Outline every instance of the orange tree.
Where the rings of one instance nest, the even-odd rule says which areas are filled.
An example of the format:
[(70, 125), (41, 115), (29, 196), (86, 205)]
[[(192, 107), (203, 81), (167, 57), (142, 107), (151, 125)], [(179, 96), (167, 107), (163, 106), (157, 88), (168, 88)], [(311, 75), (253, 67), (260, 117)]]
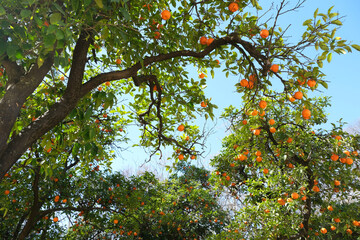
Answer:
[[(245, 7), (261, 10), (257, 0), (245, 0), (233, 2), (219, 1), (135, 1), (96, 0), (20, 1), (3, 0), (0, 6), (0, 63), (1, 67), (0, 108), (0, 179), (22, 157), (29, 147), (42, 138), (49, 139), (48, 133), (68, 118), (81, 99), (88, 98), (97, 103), (107, 100), (110, 105), (114, 97), (106, 91), (97, 95), (96, 89), (103, 90), (102, 84), (110, 85), (115, 88), (118, 97), (128, 93), (134, 97), (129, 103), (134, 113), (130, 119), (139, 123), (143, 132), (142, 145), (152, 148), (156, 153), (165, 145), (176, 145), (185, 157), (200, 152), (194, 148), (198, 139), (198, 131), (192, 130), (191, 121), (197, 112), (205, 113), (212, 118), (214, 105), (207, 101), (202, 90), (206, 83), (205, 74), (199, 74), (200, 79), (190, 79), (184, 66), (191, 64), (203, 72), (213, 76), (213, 69), (222, 65), (227, 73), (239, 74), (251, 80), (248, 84), (253, 91), (246, 94), (249, 98), (260, 93), (259, 89), (269, 86), (271, 77), (277, 77), (286, 86), (285, 91), (292, 92), (296, 87), (276, 71), (287, 72), (290, 76), (310, 75), (320, 84), (325, 85), (317, 66), (321, 67), (324, 59), (330, 60), (333, 53), (351, 52), (351, 48), (346, 42), (335, 37), (336, 28), (342, 24), (338, 15), (330, 10), (325, 14), (315, 12), (314, 18), (304, 21), (306, 28), (300, 40), (294, 44), (287, 43), (282, 29), (277, 22), (278, 17), (300, 7), (300, 2), (289, 8), (282, 0), (273, 20), (268, 21), (245, 11)], [(172, 132), (182, 122), (192, 135), (186, 144), (180, 144)], [(312, 45), (319, 49), (321, 55), (312, 60), (303, 54), (303, 50)], [(44, 98), (37, 95), (45, 84), (49, 92)], [(85, 118), (93, 118), (90, 109)], [(36, 98), (36, 105), (29, 103)], [(358, 50), (358, 45), (351, 45)]]
[[(41, 156), (42, 148), (40, 153), (33, 149), (34, 158), (29, 157), (29, 162), (25, 166), (13, 167), (11, 172), (7, 174), (4, 181), (0, 185), (1, 192), (6, 194), (0, 200), (2, 208), (0, 236), (5, 239), (55, 239), (59, 238), (74, 239), (92, 239), (120, 237), (130, 239), (167, 239), (202, 238), (214, 233), (219, 233), (228, 221), (227, 213), (218, 205), (216, 192), (212, 191), (209, 182), (210, 173), (206, 170), (197, 168), (184, 163), (179, 166), (177, 172), (171, 175), (168, 181), (159, 181), (153, 174), (146, 172), (138, 176), (126, 177), (119, 173), (112, 173), (106, 163), (106, 159), (99, 159), (87, 162), (83, 159), (71, 159), (70, 155), (64, 166), (62, 160), (56, 161), (49, 155)], [(49, 175), (50, 170), (44, 171), (41, 165), (47, 165), (51, 161), (50, 165), (57, 164), (53, 173)]]
[[(326, 122), (326, 116), (323, 110), (329, 103), (329, 98), (313, 98), (309, 97), (295, 100), (285, 93), (279, 94), (263, 89), (263, 96), (253, 98), (258, 103), (241, 110), (231, 107), (226, 110), (223, 116), (231, 122), (231, 134), (224, 139), (222, 152), (211, 161), (216, 169), (212, 177), (217, 180), (219, 188), (226, 188), (236, 200), (240, 210), (235, 212), (233, 221), (229, 226), (229, 231), (220, 235), (239, 239), (356, 239), (360, 234), (359, 224), (360, 220), (359, 192), (360, 188), (358, 181), (360, 176), (359, 163), (360, 136), (350, 134), (344, 131), (342, 122), (330, 130), (319, 129), (318, 125)], [(300, 77), (293, 82), (304, 94), (315, 89), (317, 85), (310, 87), (312, 77)], [(305, 109), (312, 109), (310, 117), (303, 113)], [(239, 86), (239, 91), (244, 91), (244, 87)]]

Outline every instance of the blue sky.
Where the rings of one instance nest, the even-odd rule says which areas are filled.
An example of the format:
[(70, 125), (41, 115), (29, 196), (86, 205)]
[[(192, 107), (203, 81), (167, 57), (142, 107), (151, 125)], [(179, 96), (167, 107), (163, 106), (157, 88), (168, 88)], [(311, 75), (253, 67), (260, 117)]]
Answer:
[[(327, 110), (329, 122), (335, 122), (342, 118), (346, 123), (353, 124), (360, 120), (360, 104), (358, 98), (360, 94), (360, 79), (358, 71), (360, 67), (360, 52), (354, 50), (353, 53), (340, 55), (333, 55), (331, 63), (324, 62), (324, 67), (322, 70), (327, 76), (325, 80), (329, 81), (328, 89), (322, 89), (322, 93), (317, 93), (321, 95), (331, 96), (331, 106)], [(335, 5), (333, 11), (338, 12), (345, 18), (342, 19), (343, 25), (337, 32), (336, 36), (340, 37), (353, 43), (360, 45), (360, 0), (354, 0), (333, 1), (325, 0), (320, 0), (312, 1), (308, 0), (304, 5), (304, 7), (292, 13), (279, 18), (279, 25), (284, 29), (286, 25), (292, 24), (287, 35), (294, 37), (302, 33), (306, 29), (301, 25), (306, 19), (313, 18), (313, 14), (316, 8), (319, 8), (319, 12), (326, 12), (331, 6)], [(219, 116), (225, 107), (231, 104), (235, 106), (240, 104), (241, 99), (239, 94), (236, 94), (234, 84), (239, 80), (239, 76), (229, 76), (227, 79), (222, 71), (217, 69), (214, 79), (208, 78), (208, 86), (205, 90), (207, 97), (211, 97), (213, 102), (220, 108), (216, 110), (215, 115)], [(121, 153), (121, 157), (115, 160), (113, 166), (114, 170), (118, 170), (131, 169), (130, 173), (135, 173), (140, 167), (147, 157), (145, 153), (140, 149), (136, 148)], [(214, 134), (207, 140), (207, 155), (203, 158), (198, 160), (197, 164), (206, 166), (210, 159), (220, 151), (222, 138), (226, 135), (226, 123), (219, 119), (214, 129)], [(142, 170), (148, 169), (157, 170), (159, 175), (166, 175), (163, 165), (169, 164), (165, 161), (160, 161), (154, 160), (146, 166), (141, 166)], [(259, 2), (264, 10), (268, 9), (272, 1), (264, 0)], [(192, 77), (197, 78), (198, 72), (192, 71)], [(316, 54), (315, 50), (308, 52), (312, 55)], [(326, 124), (323, 128), (329, 128), (330, 124)], [(165, 152), (165, 158), (171, 154)], [(214, 123), (208, 123), (209, 127)], [(137, 138), (132, 141), (136, 142)], [(275, 3), (281, 2), (278, 0)]]

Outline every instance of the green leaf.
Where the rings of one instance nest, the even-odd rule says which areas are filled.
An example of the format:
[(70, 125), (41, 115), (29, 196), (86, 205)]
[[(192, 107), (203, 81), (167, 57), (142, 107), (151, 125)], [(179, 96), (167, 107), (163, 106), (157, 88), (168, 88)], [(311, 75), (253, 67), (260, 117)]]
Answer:
[(323, 62), (319, 60), (318, 59), (317, 63), (320, 68), (324, 67), (323, 66)]
[(340, 20), (335, 20), (330, 23), (334, 24), (339, 25), (339, 26), (343, 24), (342, 23)]
[(7, 14), (6, 13), (5, 9), (1, 6), (0, 7), (0, 16)]
[(358, 51), (360, 51), (360, 46), (356, 44), (353, 44), (350, 46)]
[(328, 84), (324, 81), (320, 81), (320, 84), (326, 89), (328, 89)]
[(99, 8), (103, 8), (104, 6), (102, 0), (95, 0), (96, 3)]
[(120, 11), (125, 18), (125, 19), (129, 21), (131, 18), (128, 12), (125, 8), (119, 8)]
[(60, 20), (61, 22), (61, 13), (53, 13), (52, 15), (51, 13), (50, 19), (50, 23), (53, 24), (57, 24)]
[(58, 29), (55, 34), (56, 34), (56, 38), (57, 40), (61, 40), (64, 39), (65, 36), (62, 30), (60, 29)]
[(30, 16), (31, 16), (32, 12), (30, 10), (24, 9), (22, 11), (21, 9), (20, 15), (22, 18), (26, 18)]
[(327, 60), (330, 64), (332, 57), (332, 53), (329, 53), (327, 57)]
[(315, 19), (318, 13), (319, 8), (317, 8), (314, 13), (314, 17)]

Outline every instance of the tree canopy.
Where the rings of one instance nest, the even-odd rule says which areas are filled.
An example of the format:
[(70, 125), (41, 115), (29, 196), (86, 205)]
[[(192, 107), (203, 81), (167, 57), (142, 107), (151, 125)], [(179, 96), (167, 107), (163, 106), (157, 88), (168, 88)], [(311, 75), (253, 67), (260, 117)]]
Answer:
[[(336, 36), (342, 17), (331, 8), (323, 14), (316, 8), (312, 19), (303, 21), (304, 31), (299, 40), (287, 37), (288, 26), (279, 26), (278, 18), (299, 9), (305, 1), (280, 1), (272, 11), (272, 17), (260, 16), (257, 11), (262, 10), (257, 0), (205, 1), (59, 0), (55, 1), (3, 0), (0, 4), (0, 178), (2, 220), (15, 228), (1, 227), (1, 235), (15, 239), (51, 238), (64, 232), (56, 212), (68, 217), (70, 226), (62, 237), (71, 239), (80, 235), (88, 238), (111, 237), (121, 233), (131, 239), (238, 238), (304, 239), (328, 236), (349, 238), (358, 236), (358, 213), (359, 137), (345, 132), (341, 125), (327, 131), (313, 128), (327, 120), (324, 108), (329, 105), (328, 98), (313, 97), (309, 93), (328, 88), (322, 64), (331, 61), (333, 54), (344, 54), (360, 47)], [(215, 118), (213, 111), (216, 106), (204, 92), (208, 79), (217, 67), (240, 78), (235, 88), (242, 98), (241, 106), (230, 106), (222, 116), (230, 121), (231, 134), (224, 139), (222, 152), (212, 160), (215, 171), (211, 174), (206, 170), (191, 166), (186, 162), (201, 157), (205, 133), (193, 122), (197, 117)], [(141, 132), (139, 144), (150, 151), (149, 158), (169, 148), (173, 149), (174, 165), (168, 167), (177, 173), (164, 182), (148, 173), (130, 178), (111, 172), (109, 166), (121, 147), (128, 144), (127, 127), (130, 123), (138, 125)], [(244, 210), (234, 210), (231, 215), (219, 204), (227, 191)], [(188, 66), (196, 67), (199, 76), (191, 76)], [(316, 48), (317, 56), (308, 55), (308, 48)], [(74, 223), (79, 211), (82, 223)], [(355, 200), (345, 201), (351, 195)]]

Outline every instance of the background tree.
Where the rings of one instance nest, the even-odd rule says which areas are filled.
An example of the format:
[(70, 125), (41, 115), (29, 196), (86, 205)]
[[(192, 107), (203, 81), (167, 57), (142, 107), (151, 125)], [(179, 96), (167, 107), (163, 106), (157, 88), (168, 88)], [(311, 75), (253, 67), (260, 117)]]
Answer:
[[(235, 217), (231, 224), (230, 231), (222, 235), (255, 239), (267, 238), (276, 239), (356, 239), (359, 235), (359, 184), (357, 184), (360, 175), (358, 152), (360, 148), (360, 135), (351, 135), (343, 130), (343, 125), (335, 126), (329, 131), (320, 129), (315, 126), (327, 121), (323, 110), (329, 103), (328, 98), (311, 98), (292, 100), (285, 94), (275, 95), (270, 91), (264, 91), (266, 97), (254, 98), (260, 105), (252, 105), (252, 110), (248, 109), (247, 114), (234, 108), (228, 108), (224, 115), (231, 123), (231, 134), (224, 139), (222, 153), (213, 159), (213, 164), (216, 168), (214, 176), (219, 182), (221, 188), (226, 187), (238, 201), (240, 210), (234, 213)], [(311, 117), (304, 115), (298, 119), (300, 110), (305, 108), (306, 104), (314, 105)], [(296, 83), (303, 92), (307, 91), (303, 80), (309, 83), (308, 79), (299, 78)], [(315, 86), (307, 88), (314, 90)], [(256, 110), (260, 114), (253, 114)], [(267, 103), (265, 108), (263, 100)]]

